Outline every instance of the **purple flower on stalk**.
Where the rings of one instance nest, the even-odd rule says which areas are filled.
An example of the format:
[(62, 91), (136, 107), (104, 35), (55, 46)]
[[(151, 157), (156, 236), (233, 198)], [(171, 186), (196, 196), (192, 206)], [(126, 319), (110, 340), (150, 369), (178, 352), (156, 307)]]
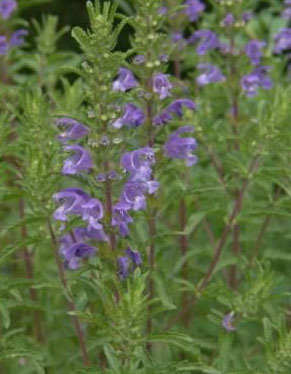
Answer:
[(195, 139), (191, 137), (183, 138), (180, 136), (181, 134), (194, 132), (194, 128), (189, 126), (183, 126), (176, 131), (171, 134), (165, 146), (165, 152), (167, 157), (179, 159), (184, 159), (186, 166), (190, 166), (194, 165), (197, 161), (197, 157), (191, 153), (197, 148), (197, 143)]
[(3, 19), (8, 19), (17, 7), (17, 4), (15, 0), (0, 0), (0, 13)]
[(113, 90), (116, 91), (120, 91), (124, 92), (132, 88), (133, 88), (137, 87), (138, 83), (133, 74), (131, 71), (125, 68), (120, 68), (119, 71), (119, 75), (117, 79), (113, 82)]
[(142, 262), (141, 256), (139, 252), (137, 251), (133, 251), (129, 246), (125, 251), (125, 252), (127, 255), (132, 261), (135, 266), (141, 266)]
[(154, 75), (153, 80), (153, 91), (159, 95), (159, 97), (161, 100), (166, 98), (167, 97), (171, 96), (171, 93), (172, 85), (169, 80), (167, 75), (160, 73), (158, 73)]
[(120, 256), (117, 261), (118, 262), (119, 270), (119, 276), (121, 280), (125, 280), (128, 276), (129, 268), (129, 258), (125, 256)]
[(67, 159), (65, 160), (62, 172), (65, 175), (74, 175), (80, 173), (78, 172), (86, 171), (90, 170), (93, 166), (93, 163), (90, 155), (89, 152), (82, 147), (78, 145), (70, 145), (65, 147), (66, 152), (67, 151), (75, 153)]
[(249, 21), (253, 18), (253, 13), (251, 12), (244, 12), (242, 15), (242, 19), (244, 22), (248, 22)]
[(244, 76), (241, 80), (241, 84), (242, 88), (246, 93), (248, 97), (252, 97), (256, 95), (257, 95), (259, 87), (265, 90), (268, 90), (272, 88), (273, 84), (271, 78), (267, 77), (267, 72), (273, 68), (266, 66), (256, 67), (250, 74)]
[(128, 225), (133, 222), (133, 220), (129, 214), (128, 212), (130, 209), (130, 205), (125, 203), (119, 202), (113, 206), (113, 214), (112, 221), (111, 223), (113, 227), (117, 226), (119, 230), (120, 235), (124, 237), (128, 235), (129, 233)]
[(79, 242), (68, 245), (61, 241), (61, 245), (60, 252), (64, 259), (66, 267), (72, 270), (78, 269), (80, 265), (80, 261), (84, 258), (92, 257), (96, 252), (96, 248), (90, 245), (83, 242)]
[(234, 331), (236, 330), (234, 326), (233, 325), (234, 317), (234, 313), (232, 312), (224, 316), (223, 321), (222, 319), (222, 324), (223, 328), (230, 332)]
[(0, 55), (6, 55), (7, 51), (8, 53), (9, 46), (7, 42), (6, 36), (2, 35), (0, 37)]
[(280, 32), (274, 37), (275, 43), (274, 52), (278, 54), (291, 49), (291, 28), (284, 28), (280, 30)]
[(89, 132), (88, 128), (79, 122), (71, 118), (60, 118), (55, 121), (55, 122), (57, 126), (64, 130), (59, 136), (58, 134), (58, 139), (63, 143), (65, 143), (70, 140), (76, 140), (86, 136)]
[(147, 58), (143, 55), (138, 55), (136, 56), (135, 56), (133, 60), (133, 64), (137, 65), (141, 65), (141, 64), (145, 63), (146, 59)]
[(165, 6), (161, 7), (158, 9), (158, 14), (162, 15), (163, 16), (167, 14), (168, 12), (168, 8)]
[(180, 42), (178, 41), (184, 40), (183, 34), (179, 32), (174, 32), (173, 34), (172, 32), (171, 39), (174, 43)]
[(222, 25), (225, 27), (233, 26), (233, 25), (235, 21), (234, 15), (232, 13), (228, 13), (222, 22)]
[(184, 12), (188, 17), (191, 22), (193, 22), (197, 20), (201, 12), (202, 14), (203, 10), (204, 12), (205, 6), (201, 1), (197, 0), (186, 0), (185, 5), (186, 6)]
[(167, 106), (161, 114), (154, 117), (153, 122), (156, 126), (167, 124), (169, 122), (173, 119), (173, 115), (177, 115), (180, 119), (183, 115), (183, 107), (185, 107), (189, 109), (194, 110), (196, 109), (196, 105), (192, 100), (188, 99), (178, 99), (173, 102), (168, 106)]
[(149, 179), (151, 175), (152, 171), (151, 167), (155, 162), (155, 158), (153, 149), (149, 147), (145, 147), (134, 151), (125, 153), (121, 159), (121, 164), (126, 171), (131, 173), (132, 180), (137, 181), (145, 181)]
[(54, 219), (61, 221), (67, 221), (68, 217), (67, 216), (72, 214), (75, 215), (82, 215), (83, 211), (82, 205), (88, 201), (89, 201), (90, 197), (86, 192), (79, 188), (67, 188), (53, 195), (53, 197), (56, 202), (61, 204), (54, 213)]
[(142, 125), (145, 119), (145, 115), (143, 111), (135, 105), (130, 103), (124, 106), (123, 115), (115, 121), (112, 124), (113, 127), (118, 129), (122, 127), (124, 125), (128, 125), (132, 127), (136, 127)]
[(144, 183), (140, 182), (129, 182), (125, 184), (125, 185), (120, 198), (120, 202), (124, 203), (129, 205), (131, 209), (135, 211), (142, 210), (146, 209), (146, 199), (145, 195), (146, 191), (146, 186)]
[(265, 44), (267, 43), (256, 40), (253, 40), (246, 44), (245, 48), (245, 52), (246, 54), (249, 58), (252, 64), (252, 65), (256, 66), (260, 64), (260, 61), (262, 56), (261, 49), (267, 45)]
[(108, 237), (105, 233), (103, 229), (103, 228), (98, 229), (94, 229), (94, 228), (90, 226), (89, 228), (87, 227), (80, 227), (75, 229), (74, 232), (75, 236), (79, 237), (83, 239), (86, 239), (99, 241), (108, 242)]
[(10, 39), (10, 45), (15, 47), (23, 45), (25, 41), (24, 38), (24, 37), (28, 35), (28, 31), (24, 29), (20, 29), (16, 31), (15, 31), (12, 35)]
[(289, 21), (290, 19), (291, 21), (291, 0), (285, 0), (284, 3), (284, 4), (286, 7), (283, 12), (282, 15), (282, 17)]
[(92, 229), (97, 230), (103, 230), (103, 226), (99, 222), (103, 217), (104, 216), (104, 212), (102, 203), (97, 199), (93, 198), (91, 198), (83, 204), (82, 205), (82, 219), (87, 222), (88, 222), (88, 230)]
[(201, 63), (203, 64), (198, 64), (198, 68), (201, 72), (201, 73), (196, 79), (196, 81), (199, 86), (203, 86), (212, 83), (223, 81), (225, 80), (225, 76), (221, 73), (220, 69), (214, 65), (207, 63)]
[(194, 33), (188, 40), (189, 43), (195, 43), (199, 40), (199, 43), (196, 49), (197, 54), (199, 55), (203, 55), (208, 51), (220, 47), (220, 42), (218, 38), (215, 33), (210, 30), (206, 29), (202, 29), (195, 32)]

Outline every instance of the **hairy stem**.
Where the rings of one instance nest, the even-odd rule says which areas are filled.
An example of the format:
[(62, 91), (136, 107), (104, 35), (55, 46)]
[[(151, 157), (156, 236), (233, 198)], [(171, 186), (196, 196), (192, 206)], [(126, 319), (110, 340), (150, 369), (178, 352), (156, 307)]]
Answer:
[[(63, 286), (67, 293), (69, 294), (69, 292), (65, 272), (63, 264), (58, 252), (58, 244), (56, 236), (54, 232), (52, 224), (49, 218), (47, 222), (48, 229), (53, 247), (55, 259), (60, 279)], [(89, 368), (91, 365), (87, 349), (85, 342), (84, 335), (81, 326), (80, 321), (78, 317), (74, 315), (71, 316), (72, 321), (79, 343), (84, 366)], [(68, 307), (69, 311), (75, 313), (76, 309), (74, 301), (72, 299), (68, 301)]]

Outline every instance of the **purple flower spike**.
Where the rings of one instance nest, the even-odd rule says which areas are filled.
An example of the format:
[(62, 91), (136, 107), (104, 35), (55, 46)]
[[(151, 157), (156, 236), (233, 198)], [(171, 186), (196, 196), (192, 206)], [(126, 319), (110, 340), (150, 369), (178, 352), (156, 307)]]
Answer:
[(241, 84), (242, 88), (246, 93), (248, 97), (253, 97), (257, 95), (259, 87), (265, 90), (268, 90), (272, 88), (273, 84), (271, 78), (267, 77), (267, 72), (273, 68), (266, 66), (262, 66), (255, 69), (249, 74), (244, 76), (241, 80)]
[(246, 54), (249, 58), (252, 64), (252, 65), (256, 66), (260, 64), (260, 61), (262, 56), (261, 49), (267, 45), (265, 44), (267, 43), (256, 40), (251, 40), (245, 47), (245, 52)]
[(121, 280), (125, 280), (128, 276), (129, 266), (129, 261), (128, 257), (124, 256), (122, 256), (118, 258), (119, 274), (119, 276)]
[(7, 42), (6, 36), (2, 36), (4, 35), (0, 36), (0, 55), (6, 55), (7, 51), (8, 53), (9, 46)]
[(204, 64), (198, 64), (198, 68), (201, 72), (203, 74), (201, 74), (197, 77), (196, 81), (199, 86), (203, 86), (212, 83), (223, 81), (225, 80), (225, 76), (223, 75), (222, 74), (219, 68), (211, 64), (207, 63), (202, 63)]
[(93, 166), (93, 163), (90, 155), (89, 152), (82, 147), (78, 145), (70, 145), (65, 147), (66, 152), (67, 151), (73, 152), (75, 153), (71, 156), (66, 160), (65, 160), (62, 172), (65, 175), (72, 175), (80, 173), (78, 172), (86, 171), (90, 170)]
[(141, 266), (142, 262), (141, 256), (139, 252), (137, 251), (133, 251), (129, 246), (125, 251), (127, 255), (132, 261), (135, 266)]
[(8, 19), (17, 7), (17, 4), (15, 0), (0, 0), (0, 13), (3, 19)]
[(121, 236), (126, 237), (129, 233), (128, 224), (132, 223), (133, 221), (128, 212), (130, 209), (130, 205), (120, 202), (113, 206), (113, 212), (112, 223), (111, 223), (113, 227), (117, 226), (119, 230)]
[(125, 105), (122, 117), (118, 118), (112, 125), (113, 127), (118, 129), (122, 127), (124, 125), (128, 125), (132, 127), (136, 127), (142, 125), (145, 119), (145, 115), (143, 111), (135, 105), (130, 103)]
[(65, 143), (70, 140), (77, 140), (87, 136), (89, 131), (88, 128), (79, 122), (73, 119), (69, 118), (60, 118), (55, 121), (57, 126), (64, 130), (58, 137), (59, 140), (63, 143)]
[(158, 73), (154, 75), (153, 80), (153, 91), (158, 94), (160, 99), (162, 100), (166, 98), (167, 97), (171, 96), (171, 93), (172, 85), (168, 79), (168, 76), (164, 74), (160, 73)]
[(53, 197), (58, 203), (63, 203), (56, 210), (54, 214), (54, 219), (61, 221), (67, 221), (67, 216), (71, 214), (76, 215), (82, 215), (83, 211), (82, 207), (84, 203), (88, 201), (90, 198), (82, 189), (78, 188), (67, 188), (55, 194)]
[(278, 54), (291, 49), (291, 28), (284, 28), (280, 30), (280, 31), (275, 37), (275, 43), (274, 52)]
[(234, 316), (233, 312), (230, 313), (224, 316), (222, 323), (223, 328), (230, 332), (234, 331), (236, 330), (234, 326), (233, 327)]
[(285, 0), (284, 3), (284, 4), (286, 7), (283, 12), (282, 15), (282, 17), (289, 21), (291, 20), (291, 0)]
[(124, 92), (132, 88), (133, 88), (137, 87), (138, 83), (136, 79), (134, 77), (131, 71), (125, 68), (120, 68), (119, 70), (119, 74), (118, 79), (113, 82), (113, 90), (116, 91), (120, 91)]
[(205, 6), (201, 1), (197, 0), (187, 0), (185, 3), (186, 8), (185, 9), (184, 13), (186, 14), (191, 22), (193, 22), (197, 20), (201, 12), (202, 14), (203, 10), (204, 12)]
[(85, 202), (82, 206), (82, 219), (87, 222), (88, 222), (88, 230), (92, 229), (97, 230), (102, 230), (103, 228), (102, 224), (98, 222), (103, 218), (104, 214), (103, 206), (101, 202), (97, 199), (91, 198), (89, 201)]
[(179, 137), (180, 135), (185, 133), (194, 132), (193, 127), (187, 126), (183, 126), (173, 133), (172, 134), (169, 139), (165, 145), (165, 152), (167, 157), (179, 159), (184, 159), (186, 166), (190, 166), (194, 165), (197, 161), (197, 157), (191, 153), (197, 148), (197, 143), (195, 139), (190, 137), (186, 138)]
[(199, 43), (196, 49), (197, 54), (199, 55), (203, 55), (208, 51), (220, 47), (220, 43), (218, 38), (215, 33), (210, 30), (206, 29), (202, 29), (195, 32), (194, 33), (188, 40), (189, 43), (195, 43), (199, 40)]
[(160, 115), (156, 115), (153, 120), (154, 124), (154, 125), (158, 126), (163, 125), (168, 123), (173, 119), (173, 115), (177, 115), (180, 119), (183, 115), (183, 107), (185, 107), (189, 109), (194, 110), (196, 109), (196, 103), (189, 99), (178, 99), (173, 102), (168, 106), (165, 109)]
[(24, 29), (20, 29), (16, 31), (12, 34), (10, 41), (10, 45), (15, 47), (23, 45), (25, 41), (24, 38), (24, 37), (28, 35), (28, 31)]
[(95, 254), (96, 250), (97, 249), (88, 244), (81, 242), (77, 242), (67, 247), (63, 245), (61, 245), (61, 247), (60, 251), (64, 259), (66, 267), (72, 270), (79, 268), (81, 259), (91, 257)]

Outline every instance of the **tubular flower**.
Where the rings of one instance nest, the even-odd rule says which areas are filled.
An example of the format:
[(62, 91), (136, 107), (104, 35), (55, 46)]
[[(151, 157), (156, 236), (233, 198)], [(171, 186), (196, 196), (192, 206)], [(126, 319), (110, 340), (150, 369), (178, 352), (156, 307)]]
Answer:
[(171, 93), (172, 85), (169, 80), (167, 75), (160, 73), (158, 73), (154, 75), (153, 80), (153, 91), (158, 94), (160, 99), (162, 100), (166, 98), (167, 97), (171, 96)]
[(120, 91), (124, 92), (132, 88), (133, 88), (137, 87), (138, 83), (131, 71), (125, 68), (120, 68), (119, 71), (119, 75), (117, 79), (113, 82), (113, 90), (116, 91)]
[(189, 126), (183, 126), (176, 131), (172, 133), (170, 137), (165, 145), (165, 152), (167, 157), (179, 159), (184, 159), (186, 166), (190, 166), (194, 165), (197, 161), (197, 157), (191, 153), (197, 148), (197, 143), (195, 139), (191, 137), (183, 138), (179, 136), (185, 133), (194, 132), (193, 128)]
[(16, 31), (11, 35), (10, 41), (10, 45), (15, 47), (23, 45), (25, 41), (24, 42), (24, 37), (28, 35), (28, 31), (24, 29), (20, 29)]
[(87, 127), (82, 124), (74, 119), (70, 118), (60, 118), (55, 121), (55, 122), (57, 126), (63, 130), (64, 130), (59, 136), (58, 134), (58, 139), (63, 143), (65, 143), (70, 140), (77, 140), (82, 138), (88, 135), (89, 131)]
[(156, 115), (153, 120), (153, 122), (156, 126), (163, 125), (168, 123), (172, 120), (174, 115), (178, 116), (180, 119), (183, 115), (183, 107), (185, 107), (189, 109), (194, 110), (196, 109), (196, 105), (192, 100), (188, 99), (177, 99), (164, 109), (164, 110), (160, 115)]
[(234, 315), (233, 313), (228, 313), (228, 314), (224, 316), (222, 323), (223, 328), (228, 331), (231, 332), (236, 330), (234, 326), (233, 327)]
[(279, 33), (275, 36), (274, 40), (275, 42), (274, 53), (279, 54), (283, 52), (291, 49), (291, 28), (282, 28)]
[(204, 55), (206, 52), (220, 47), (220, 43), (218, 38), (215, 33), (210, 30), (206, 29), (202, 29), (195, 32), (194, 33), (188, 40), (189, 43), (195, 43), (199, 41), (196, 51), (198, 55)]
[(141, 256), (139, 252), (137, 251), (133, 251), (129, 246), (125, 251), (126, 255), (130, 258), (135, 266), (141, 266), (142, 262)]
[(119, 202), (113, 206), (113, 214), (112, 221), (111, 223), (113, 227), (117, 226), (119, 230), (120, 235), (123, 237), (127, 236), (129, 233), (128, 224), (132, 223), (134, 221), (131, 217), (128, 212), (130, 209), (130, 205), (125, 203)]
[(136, 127), (142, 125), (145, 119), (145, 115), (143, 111), (135, 105), (130, 103), (129, 103), (124, 106), (123, 116), (114, 121), (112, 125), (113, 127), (118, 129), (122, 127), (123, 125), (127, 125), (132, 127)]
[(75, 215), (83, 215), (83, 204), (89, 201), (90, 197), (82, 189), (78, 188), (67, 188), (53, 195), (53, 197), (56, 202), (62, 204), (56, 210), (54, 214), (54, 219), (61, 221), (67, 221), (68, 217), (67, 216), (72, 214)]
[(17, 8), (17, 4), (15, 0), (0, 0), (0, 13), (2, 18), (4, 19), (8, 19), (15, 10)]
[(82, 147), (78, 145), (70, 145), (65, 147), (65, 150), (68, 151), (75, 153), (67, 159), (65, 160), (62, 172), (65, 175), (72, 175), (80, 173), (78, 172), (86, 171), (90, 170), (93, 166), (93, 163), (90, 155), (89, 152)]
[(187, 0), (185, 3), (185, 8), (184, 12), (188, 17), (191, 22), (193, 22), (197, 20), (201, 12), (202, 14), (203, 10), (204, 12), (205, 6), (201, 1), (197, 0)]
[(90, 229), (97, 230), (103, 230), (103, 226), (99, 222), (103, 217), (104, 216), (104, 212), (102, 203), (97, 199), (93, 198), (90, 198), (89, 200), (85, 202), (82, 206), (82, 219), (87, 222), (88, 222), (88, 229), (90, 232)]
[(145, 147), (134, 151), (125, 153), (121, 159), (121, 164), (126, 171), (131, 173), (131, 179), (135, 181), (146, 181), (151, 177), (152, 171), (151, 167), (155, 164), (155, 158), (154, 154), (153, 149), (149, 147)]
[(70, 245), (61, 240), (61, 244), (60, 251), (61, 255), (63, 256), (66, 267), (72, 270), (78, 269), (80, 265), (80, 261), (84, 258), (92, 257), (96, 252), (96, 248), (86, 243), (82, 242), (73, 243)]
[(199, 86), (203, 86), (212, 83), (223, 81), (225, 80), (225, 77), (221, 72), (219, 68), (211, 64), (207, 63), (202, 63), (204, 64), (198, 64), (198, 68), (201, 72), (203, 74), (201, 74), (196, 78), (196, 82)]
[(128, 276), (129, 270), (129, 258), (125, 256), (120, 256), (117, 261), (118, 262), (119, 272), (119, 276), (121, 280), (125, 280)]
[(8, 44), (6, 36), (2, 35), (0, 37), (0, 55), (6, 55), (6, 52), (7, 54), (9, 48), (9, 44)]
[(267, 76), (267, 72), (271, 69), (271, 67), (265, 66), (255, 68), (250, 74), (244, 76), (241, 80), (241, 84), (242, 88), (246, 93), (247, 97), (253, 97), (257, 95), (259, 87), (265, 90), (268, 90), (272, 88), (273, 84), (271, 78)]
[(245, 47), (245, 52), (246, 54), (249, 58), (252, 64), (252, 65), (256, 66), (260, 64), (260, 61), (262, 56), (261, 49), (267, 45), (265, 44), (267, 43), (256, 40), (251, 40)]

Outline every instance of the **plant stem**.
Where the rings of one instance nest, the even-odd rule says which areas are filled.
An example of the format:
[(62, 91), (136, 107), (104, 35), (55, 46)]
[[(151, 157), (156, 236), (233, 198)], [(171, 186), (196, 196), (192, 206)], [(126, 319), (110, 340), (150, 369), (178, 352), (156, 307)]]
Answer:
[[(53, 247), (55, 259), (60, 279), (63, 286), (67, 294), (69, 294), (69, 292), (65, 272), (63, 264), (58, 252), (58, 244), (56, 236), (54, 232), (52, 224), (49, 218), (47, 222), (48, 229)], [(71, 316), (72, 321), (79, 343), (84, 366), (89, 368), (91, 365), (85, 342), (84, 337), (79, 318), (75, 315)], [(74, 301), (72, 299), (68, 301), (68, 307), (69, 311), (75, 313), (76, 309)]]
[[(34, 272), (33, 259), (31, 254), (28, 250), (26, 246), (24, 246), (23, 251), (23, 256), (26, 272), (26, 278), (32, 281), (34, 280)], [(35, 309), (34, 313), (34, 318), (36, 339), (39, 343), (43, 344), (45, 340), (44, 335), (42, 330), (41, 321), (40, 311)], [(18, 204), (19, 216), (22, 221), (25, 219), (24, 200), (20, 199)], [(36, 303), (38, 298), (36, 289), (31, 286), (29, 289), (30, 300), (34, 303)], [(27, 228), (24, 221), (21, 226), (21, 234), (23, 239), (26, 240), (28, 235), (27, 234)]]
[(201, 282), (197, 287), (197, 295), (194, 295), (185, 307), (176, 315), (171, 318), (164, 329), (168, 329), (187, 312), (191, 306), (195, 305), (196, 301), (200, 297), (203, 290), (205, 289), (209, 282), (219, 261), (228, 236), (231, 231), (234, 222), (241, 210), (242, 205), (245, 193), (249, 185), (250, 179), (251, 174), (256, 170), (258, 166), (259, 156), (255, 155), (252, 161), (248, 170), (247, 176), (240, 190), (236, 200), (234, 206), (227, 223), (224, 229), (220, 239), (215, 249), (214, 256), (210, 265), (206, 273)]

